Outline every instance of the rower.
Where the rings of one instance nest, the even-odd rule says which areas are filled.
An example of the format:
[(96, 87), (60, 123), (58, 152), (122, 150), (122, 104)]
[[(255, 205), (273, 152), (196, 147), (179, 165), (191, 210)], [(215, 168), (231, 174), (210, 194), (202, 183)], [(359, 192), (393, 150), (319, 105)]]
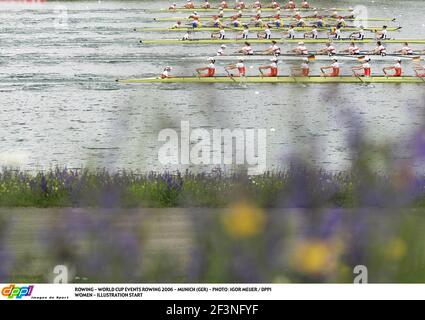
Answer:
[(218, 8), (219, 13), (218, 11), (218, 17), (220, 18), (224, 18), (225, 12), (224, 14), (224, 9), (221, 7)]
[(262, 27), (264, 26), (264, 22), (262, 21), (261, 16), (262, 15), (258, 14), (254, 17), (253, 22), (254, 26), (257, 27)]
[(240, 58), (238, 63), (234, 64), (231, 64), (225, 67), (226, 72), (230, 75), (228, 76), (234, 76), (228, 72), (230, 71), (228, 70), (233, 70), (237, 69), (239, 77), (245, 77), (246, 75), (246, 68), (244, 64), (244, 59), (242, 58)]
[(257, 37), (259, 39), (271, 39), (271, 31), (269, 26), (267, 25), (265, 25), (263, 31), (258, 32)]
[(241, 22), (238, 19), (238, 15), (236, 15), (232, 17), (231, 27), (232, 26), (236, 28), (240, 27), (241, 26)]
[(218, 31), (215, 31), (211, 34), (211, 38), (214, 39), (224, 40), (225, 38), (225, 31), (223, 26), (221, 26)]
[(318, 33), (317, 26), (315, 25), (313, 25), (313, 27), (311, 31), (309, 32), (304, 33), (304, 38), (309, 39), (307, 38), (313, 39), (317, 39), (318, 37)]
[(276, 15), (272, 18), (274, 18), (274, 22), (273, 22), (276, 28), (281, 28), (282, 26), (281, 18), (279, 14), (277, 15)]
[(339, 15), (340, 16), (337, 11), (333, 11), (333, 12), (329, 17), (334, 19), (338, 19)]
[(194, 2), (193, 4), (192, 0), (187, 0), (186, 5), (185, 3), (184, 8), (189, 9), (194, 9), (195, 7)]
[(295, 9), (296, 7), (296, 5), (294, 1), (290, 0), (289, 2), (285, 4), (284, 8), (287, 9)]
[(306, 55), (308, 54), (308, 50), (305, 45), (303, 41), (299, 42), (297, 47), (291, 50), (290, 52), (292, 52), (298, 55)]
[[(206, 60), (209, 62), (209, 63), (207, 67), (205, 67), (197, 68), (196, 71), (197, 72), (199, 77), (214, 77), (216, 69), (215, 66), (215, 59), (211, 57)], [(203, 71), (208, 71), (205, 73), (203, 73)]]
[(371, 54), (385, 56), (387, 55), (387, 51), (385, 46), (380, 42), (382, 41), (378, 41), (377, 43), (377, 47), (376, 48), (372, 50)]
[(222, 44), (220, 47), (220, 48), (217, 52), (217, 56), (223, 56), (224, 54), (225, 49), (227, 48), (226, 45)]
[[(352, 67), (352, 69), (354, 76), (359, 77), (370, 77), (371, 75), (371, 67), (370, 63), (371, 59), (367, 57), (365, 57), (361, 65)], [(361, 71), (361, 73), (360, 73), (356, 71)]]
[(171, 28), (172, 29), (177, 29), (182, 27), (182, 22), (181, 21), (177, 21)]
[(292, 39), (296, 38), (295, 37), (295, 30), (293, 25), (291, 25), (288, 30), (283, 33), (283, 38)]
[(191, 25), (193, 28), (197, 28), (201, 27), (201, 24), (199, 18), (193, 18), (192, 23), (191, 21)]
[(205, 0), (203, 6), (202, 4), (201, 8), (206, 9), (211, 9), (211, 5), (208, 0)]
[(177, 5), (178, 4), (174, 3), (167, 9), (172, 10), (176, 10), (177, 9)]
[(319, 13), (318, 11), (314, 11), (313, 14), (306, 16), (306, 18), (308, 18), (315, 19), (321, 17), (320, 15), (319, 17)]
[(262, 7), (261, 2), (262, 1), (256, 0), (253, 4), (253, 8), (256, 9), (258, 9)]
[(215, 28), (219, 28), (223, 25), (219, 17), (218, 16), (214, 16), (213, 19), (213, 27)]
[(417, 77), (425, 77), (425, 66), (422, 65), (418, 63), (416, 63), (413, 68), (414, 71)]
[(228, 8), (228, 5), (226, 1), (224, 0), (222, 2), (221, 0), (220, 6), (221, 8), (226, 9)]
[(336, 28), (332, 31), (328, 33), (329, 37), (330, 38), (334, 40), (340, 40), (342, 35), (341, 30), (342, 29), (338, 26), (336, 26)]
[(238, 10), (242, 10), (246, 8), (246, 6), (244, 2), (245, 1), (239, 0), (241, 1), (237, 1), (235, 6), (234, 9)]
[(168, 66), (166, 66), (160, 76), (161, 79), (169, 78), (173, 77), (170, 74), (170, 73), (172, 69), (172, 67)]
[(336, 26), (339, 26), (341, 28), (346, 27), (346, 22), (342, 16), (339, 16), (338, 20), (337, 21)]
[(187, 31), (182, 38), (183, 41), (192, 40), (192, 35), (191, 31)]
[(306, 25), (305, 21), (303, 20), (301, 16), (297, 16), (296, 18), (295, 25), (297, 27), (305, 27)]
[(244, 40), (248, 39), (249, 35), (249, 26), (246, 24), (245, 23), (243, 31), (239, 32), (237, 36), (237, 38), (244, 39)]
[(276, 56), (280, 55), (281, 54), (281, 50), (279, 46), (278, 46), (276, 41), (274, 40), (273, 39), (271, 46), (262, 53), (265, 54), (272, 54)]
[(329, 42), (327, 43), (325, 48), (318, 51), (317, 50), (317, 54), (326, 54), (330, 56), (332, 56), (336, 54), (336, 48)]
[(348, 11), (350, 13), (343, 18), (347, 19), (355, 19), (356, 17), (354, 12), (354, 8), (350, 7)]
[(301, 4), (301, 7), (304, 9), (308, 9), (310, 8), (310, 4), (305, 0), (303, 0)]
[(237, 51), (237, 53), (241, 53), (245, 55), (253, 55), (254, 53), (254, 52), (249, 42), (245, 42), (244, 45), (244, 46), (241, 50)]
[(324, 27), (323, 17), (321, 16), (320, 15), (317, 19), (316, 23), (317, 27), (322, 28)]
[(349, 38), (352, 40), (363, 40), (365, 36), (364, 26), (360, 26), (360, 30), (353, 32), (351, 34)]
[(292, 76), (299, 76), (308, 77), (310, 72), (309, 65), (309, 59), (306, 57), (304, 57), (302, 61), (302, 64), (298, 67), (293, 67), (291, 68), (291, 72)]
[(201, 18), (199, 14), (198, 15), (197, 11), (193, 11), (191, 15), (190, 14), (189, 19), (195, 19), (199, 20)]
[(381, 31), (377, 31), (375, 32), (376, 36), (377, 39), (380, 40), (384, 40), (389, 39), (388, 36), (388, 32), (387, 27), (388, 26), (384, 25)]
[(402, 48), (400, 48), (402, 49), (397, 51), (394, 53), (399, 53), (403, 55), (412, 55), (413, 53), (413, 49), (409, 47), (408, 43), (406, 42), (405, 42)]
[(351, 42), (348, 48), (344, 50), (341, 51), (341, 53), (348, 53), (350, 55), (356, 55), (360, 54), (360, 48), (353, 42)]
[[(395, 59), (396, 63), (392, 66), (388, 66), (383, 68), (383, 73), (384, 71), (385, 76), (398, 77), (402, 76), (402, 68), (401, 63), (402, 59), (398, 57), (398, 58)], [(394, 73), (392, 74), (388, 74), (387, 72), (389, 71), (394, 71)]]
[[(322, 73), (322, 76), (325, 77), (335, 77), (339, 76), (340, 72), (340, 67), (337, 58), (333, 58), (333, 62), (331, 65), (322, 67), (320, 68)], [(328, 69), (333, 70), (329, 73), (326, 73), (325, 70), (330, 70)]]
[[(262, 76), (271, 77), (277, 77), (278, 75), (278, 67), (277, 62), (278, 64), (278, 60), (276, 57), (272, 57), (274, 58), (270, 59), (271, 63), (270, 65), (266, 65), (262, 66), (259, 67), (259, 70), (262, 75)], [(270, 72), (268, 74), (264, 75), (263, 71), (261, 70), (270, 70)]]
[(270, 8), (271, 8), (275, 9), (280, 7), (279, 3), (275, 0), (273, 0), (270, 6)]

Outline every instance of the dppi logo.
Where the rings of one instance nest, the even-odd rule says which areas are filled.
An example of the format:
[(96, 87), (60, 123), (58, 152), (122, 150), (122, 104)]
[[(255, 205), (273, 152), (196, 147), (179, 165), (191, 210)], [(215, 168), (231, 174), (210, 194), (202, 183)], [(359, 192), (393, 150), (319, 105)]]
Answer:
[(22, 299), (22, 297), (27, 297), (31, 296), (34, 287), (33, 285), (27, 286), (18, 287), (13, 284), (10, 284), (12, 285), (3, 288), (1, 292), (1, 294), (9, 299), (17, 298), (18, 299)]

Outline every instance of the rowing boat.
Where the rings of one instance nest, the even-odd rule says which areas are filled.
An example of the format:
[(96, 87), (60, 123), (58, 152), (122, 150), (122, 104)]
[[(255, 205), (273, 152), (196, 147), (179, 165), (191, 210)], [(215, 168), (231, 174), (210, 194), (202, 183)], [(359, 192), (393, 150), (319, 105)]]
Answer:
[[(190, 44), (194, 45), (199, 44), (219, 44), (240, 43), (242, 44), (248, 40), (242, 39), (226, 39), (222, 40), (216, 39), (195, 39), (191, 40), (171, 39), (157, 39), (145, 40), (141, 39), (139, 43), (146, 44), (168, 45), (181, 44)], [(249, 39), (248, 41), (252, 44), (255, 43), (269, 43), (273, 40), (279, 43), (296, 43), (302, 41), (305, 43), (325, 43), (329, 42), (338, 43), (348, 43), (352, 42), (361, 43), (372, 43), (378, 41), (377, 39), (373, 38), (366, 38), (362, 40), (358, 40), (344, 39), (338, 40), (326, 38), (312, 39), (297, 38), (293, 39), (275, 38), (270, 39)], [(381, 42), (386, 43), (403, 43), (407, 42), (411, 44), (425, 44), (425, 39), (388, 39), (386, 40), (381, 40)]]
[[(221, 29), (214, 27), (198, 27), (196, 28), (190, 27), (168, 28), (154, 27), (155, 28), (147, 27), (142, 28), (135, 28), (134, 31), (141, 32), (173, 32), (196, 31), (218, 31)], [(352, 26), (347, 26), (340, 29), (343, 31), (356, 31), (360, 30), (360, 27)], [(314, 28), (311, 26), (307, 26), (305, 27), (295, 27), (294, 30), (299, 31), (308, 31)], [(375, 26), (377, 27), (372, 27), (364, 28), (364, 30), (371, 31), (378, 31), (382, 30), (382, 27)], [(229, 31), (243, 31), (243, 28), (237, 27), (223, 27)], [(260, 31), (264, 30), (264, 27), (250, 27), (249, 30), (252, 31)], [(290, 29), (286, 26), (279, 28), (271, 28), (271, 30), (282, 31)], [(319, 31), (329, 31), (329, 29), (335, 27), (333, 26), (330, 27), (316, 28)], [(390, 31), (396, 31), (402, 28), (400, 27), (388, 27), (387, 30)]]
[[(268, 60), (273, 56), (264, 54), (256, 55), (239, 55), (233, 54), (231, 55), (227, 55), (217, 56), (213, 57), (218, 61), (224, 61), (235, 62), (241, 58), (247, 61), (255, 61)], [(358, 60), (361, 61), (361, 56), (353, 55), (343, 54), (341, 55), (336, 55), (332, 56), (326, 55), (315, 55), (309, 59), (310, 61), (314, 60), (321, 61), (330, 61), (337, 57), (339, 61), (354, 61)], [(389, 55), (385, 56), (377, 55), (368, 55), (375, 61), (393, 61), (397, 57), (398, 57), (405, 61), (413, 61), (414, 57), (410, 56), (396, 55)], [(309, 56), (296, 55), (294, 54), (282, 54), (278, 57), (281, 57), (283, 61), (293, 60), (298, 61)], [(201, 56), (185, 56), (181, 58), (181, 60), (192, 61), (205, 61), (206, 56)]]
[(260, 77), (256, 76), (239, 78), (239, 77), (232, 78), (227, 76), (211, 77), (206, 77), (202, 78), (191, 76), (186, 77), (178, 77), (162, 79), (160, 78), (151, 78), (129, 79), (117, 80), (117, 82), (124, 83), (235, 83), (240, 81), (246, 83), (305, 83), (318, 84), (353, 83), (391, 83), (395, 84), (406, 83), (425, 83), (423, 79), (414, 76), (394, 77), (376, 76), (359, 78), (352, 76), (328, 77), (315, 76), (307, 77), (293, 77), (289, 76), (269, 77)]
[[(310, 11), (327, 12), (332, 12), (336, 11), (341, 12), (351, 12), (354, 10), (351, 8), (305, 8), (287, 9), (279, 8), (281, 9), (273, 8), (261, 8), (261, 12), (271, 12), (269, 11), (275, 12), (280, 10), (281, 14), (283, 12), (306, 12)], [(208, 8), (210, 9), (204, 8), (188, 9), (184, 8), (168, 9), (146, 9), (145, 12), (154, 13), (158, 13), (173, 12), (171, 13), (180, 12), (194, 12), (192, 11), (201, 12), (218, 12), (219, 8)], [(254, 11), (258, 11), (253, 8), (247, 8), (242, 10), (231, 8), (221, 9), (226, 12), (236, 12), (241, 11), (245, 12)]]
[[(392, 22), (396, 21), (396, 18), (346, 18), (345, 21), (355, 21), (364, 22), (371, 21)], [(161, 22), (172, 21), (190, 21), (194, 19), (187, 17), (158, 17), (152, 19), (155, 21)], [(205, 21), (211, 21), (213, 18), (213, 16), (203, 16), (198, 20)], [(336, 21), (339, 19), (328, 17), (323, 17), (324, 24), (327, 21)], [(237, 19), (240, 21), (248, 21), (252, 20), (254, 16), (249, 17), (243, 17)], [(309, 21), (316, 21), (318, 18), (312, 18), (306, 17), (302, 20)], [(267, 21), (267, 19), (272, 19), (272, 17), (262, 17), (263, 21)], [(230, 20), (232, 17), (225, 17), (220, 20)], [(287, 18), (282, 20), (290, 20), (290, 17)]]

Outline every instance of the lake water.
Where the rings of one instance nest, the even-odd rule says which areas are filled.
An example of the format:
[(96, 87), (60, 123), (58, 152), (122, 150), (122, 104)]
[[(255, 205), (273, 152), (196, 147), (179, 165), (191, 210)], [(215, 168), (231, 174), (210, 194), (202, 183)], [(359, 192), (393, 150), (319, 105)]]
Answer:
[[(423, 125), (424, 85), (296, 85), (178, 84), (158, 84), (126, 85), (115, 83), (116, 79), (157, 75), (165, 65), (173, 65), (175, 75), (191, 75), (195, 67), (202, 66), (204, 58), (215, 53), (217, 45), (192, 46), (144, 46), (138, 43), (139, 38), (172, 37), (166, 34), (143, 34), (132, 31), (134, 27), (153, 26), (167, 26), (173, 22), (149, 23), (152, 18), (162, 15), (144, 12), (144, 8), (165, 8), (169, 3), (164, 1), (76, 1), (70, 2), (48, 2), (37, 4), (0, 3), (0, 165), (17, 165), (26, 170), (43, 169), (58, 165), (72, 167), (93, 166), (114, 169), (124, 168), (144, 171), (170, 169), (185, 169), (186, 166), (162, 166), (158, 160), (158, 132), (166, 127), (179, 130), (181, 121), (189, 121), (192, 128), (267, 129), (267, 169), (284, 168), (293, 154), (301, 154), (314, 164), (329, 170), (342, 170), (351, 164), (352, 156), (347, 145), (347, 136), (360, 129), (373, 143), (392, 143), (397, 149), (399, 158), (410, 158), (409, 143), (412, 134)], [(425, 5), (424, 1), (314, 1), (315, 5), (345, 7), (366, 4), (370, 17), (397, 17), (404, 28), (393, 36), (400, 38), (425, 38), (425, 27), (423, 17)], [(287, 73), (294, 61), (281, 64), (281, 73)], [(356, 62), (343, 61), (344, 73), (349, 74), (349, 67)], [(312, 63), (312, 71), (317, 74), (322, 61)], [(210, 170), (208, 166), (192, 166), (191, 170)], [(253, 73), (261, 61), (249, 62)], [(374, 62), (374, 71), (379, 72), (383, 62)], [(199, 61), (188, 58), (188, 54), (204, 57)], [(406, 73), (411, 73), (410, 63), (405, 65)], [(424, 45), (412, 45), (416, 49), (425, 49)], [(238, 45), (229, 45), (228, 51), (235, 49)], [(400, 46), (391, 44), (390, 51)], [(312, 50), (322, 45), (311, 45)], [(369, 22), (378, 26), (382, 22)], [(285, 51), (292, 46), (284, 45)]]

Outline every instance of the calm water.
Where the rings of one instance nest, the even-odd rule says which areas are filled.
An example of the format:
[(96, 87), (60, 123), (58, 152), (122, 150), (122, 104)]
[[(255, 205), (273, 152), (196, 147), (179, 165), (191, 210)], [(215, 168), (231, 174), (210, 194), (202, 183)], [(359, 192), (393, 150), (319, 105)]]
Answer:
[[(285, 166), (292, 153), (301, 153), (315, 164), (330, 170), (340, 170), (350, 164), (351, 155), (347, 146), (347, 136), (359, 128), (374, 142), (389, 142), (399, 146), (399, 158), (409, 158), (408, 143), (411, 134), (422, 125), (424, 101), (424, 85), (307, 85), (195, 85), (175, 84), (119, 85), (115, 79), (156, 75), (164, 65), (174, 65), (174, 74), (189, 75), (204, 62), (187, 58), (188, 54), (205, 57), (214, 53), (218, 46), (143, 46), (138, 43), (140, 37), (172, 37), (159, 34), (143, 34), (132, 31), (134, 27), (153, 26), (147, 22), (160, 14), (145, 13), (142, 9), (167, 7), (168, 1), (138, 1), (82, 2), (49, 2), (41, 5), (0, 3), (0, 165), (15, 164), (30, 170), (55, 166), (81, 167), (89, 165), (98, 167), (138, 169), (142, 171), (164, 169), (157, 160), (158, 132), (164, 128), (180, 128), (180, 121), (190, 121), (191, 128), (264, 128), (268, 130), (267, 143), (267, 164), (270, 169)], [(395, 37), (425, 38), (425, 28), (423, 17), (425, 5), (424, 1), (314, 1), (319, 6), (331, 5), (344, 7), (368, 3), (369, 15), (375, 17), (399, 17), (404, 28)], [(312, 67), (316, 73), (322, 61), (316, 61)], [(171, 23), (163, 22), (154, 26), (166, 26)], [(289, 66), (284, 66), (281, 72), (288, 72)], [(343, 62), (347, 68), (354, 62)], [(256, 67), (260, 61), (248, 64)], [(420, 44), (413, 48), (424, 49)], [(229, 45), (229, 51), (237, 47)], [(370, 22), (375, 26), (381, 22)], [(405, 70), (410, 73), (408, 63)]]

